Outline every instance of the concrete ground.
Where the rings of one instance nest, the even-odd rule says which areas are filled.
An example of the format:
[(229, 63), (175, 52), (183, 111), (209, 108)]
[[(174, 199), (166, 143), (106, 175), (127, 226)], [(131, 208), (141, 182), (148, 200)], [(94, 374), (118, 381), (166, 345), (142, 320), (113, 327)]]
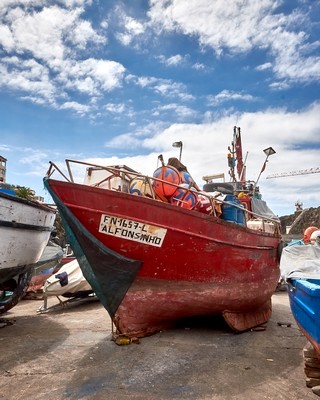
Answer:
[[(51, 310), (45, 314), (37, 315), (36, 311), (44, 302), (40, 300), (24, 300), (2, 317), (13, 323), (0, 329), (0, 400), (22, 399), (43, 400), (104, 400), (113, 399), (162, 400), (166, 399), (189, 400), (263, 400), (269, 399), (304, 400), (319, 398), (305, 384), (302, 351), (306, 341), (295, 323), (291, 313), (286, 292), (278, 292), (273, 297), (273, 314), (265, 331), (252, 331), (240, 334), (233, 333), (220, 318), (210, 318), (186, 321), (184, 325), (174, 330), (163, 332), (140, 340), (140, 344), (117, 346), (111, 339), (111, 324), (107, 313), (98, 301), (75, 303), (63, 309)], [(51, 298), (50, 305), (57, 303), (57, 298)]]

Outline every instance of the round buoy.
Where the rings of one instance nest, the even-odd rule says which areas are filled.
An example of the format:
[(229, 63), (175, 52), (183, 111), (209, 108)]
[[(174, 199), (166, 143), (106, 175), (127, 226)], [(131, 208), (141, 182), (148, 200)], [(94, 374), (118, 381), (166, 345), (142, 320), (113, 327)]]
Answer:
[(148, 180), (141, 177), (136, 177), (131, 180), (129, 190), (130, 193), (135, 195), (142, 196), (153, 197), (152, 194), (152, 190), (148, 181)]
[(311, 226), (309, 227), (304, 231), (304, 235), (303, 240), (305, 244), (309, 244), (310, 242), (310, 240), (312, 233), (318, 230), (318, 228), (314, 226)]
[(316, 245), (320, 246), (320, 230), (317, 230), (313, 231), (313, 232), (310, 237), (310, 242), (312, 245)]
[(198, 197), (198, 203), (196, 207), (196, 210), (203, 213), (207, 214), (211, 214), (213, 211), (212, 203), (211, 203), (210, 199), (206, 196), (199, 194)]
[(171, 199), (171, 203), (175, 204), (183, 208), (190, 209), (194, 209), (198, 202), (197, 194), (192, 191), (187, 184), (182, 184), (177, 190), (175, 194), (173, 195)]
[(194, 183), (193, 179), (190, 174), (186, 171), (180, 171), (179, 174), (180, 172), (181, 182), (184, 183), (185, 183), (189, 185), (190, 183)]
[(181, 179), (178, 170), (173, 167), (169, 166), (161, 166), (154, 172), (153, 177), (169, 183), (175, 184), (173, 185), (167, 184), (163, 182), (155, 180), (153, 182), (153, 188), (156, 193), (160, 198), (164, 196), (165, 197), (171, 197), (177, 190), (177, 185), (181, 184)]

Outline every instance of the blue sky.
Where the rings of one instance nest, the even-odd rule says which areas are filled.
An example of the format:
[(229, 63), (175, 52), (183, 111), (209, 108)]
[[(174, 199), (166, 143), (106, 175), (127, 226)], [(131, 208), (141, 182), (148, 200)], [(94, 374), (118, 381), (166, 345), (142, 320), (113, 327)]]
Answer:
[(259, 182), (263, 197), (277, 215), (292, 214), (296, 200), (300, 200), (305, 208), (320, 206), (320, 174), (312, 174), (273, 179), (265, 179), (271, 174), (320, 167), (320, 0), (248, 0), (244, 1), (224, 0), (134, 0), (130, 1), (66, 0), (0, 0), (0, 154), (7, 159), (7, 182), (32, 188), (41, 196), (47, 197), (42, 182), (50, 160), (60, 164), (67, 158), (85, 160), (106, 165), (124, 164), (151, 176), (157, 165), (157, 157), (161, 152), (165, 159), (179, 154), (172, 146), (173, 141), (183, 141), (182, 160), (201, 187), (203, 175), (228, 172), (226, 156), (235, 126), (241, 126), (244, 155), (247, 151), (247, 178), (256, 180), (265, 158), (263, 150), (270, 145), (276, 150)]

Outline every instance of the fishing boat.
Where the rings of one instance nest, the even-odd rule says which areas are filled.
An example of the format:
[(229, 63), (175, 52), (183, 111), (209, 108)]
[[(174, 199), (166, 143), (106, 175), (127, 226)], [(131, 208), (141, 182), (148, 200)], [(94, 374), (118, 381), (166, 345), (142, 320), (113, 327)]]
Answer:
[[(176, 158), (170, 158), (165, 166), (162, 155), (158, 156), (161, 164), (151, 176), (145, 176), (126, 166), (102, 166), (75, 160), (66, 160), (66, 173), (55, 164), (51, 162), (44, 182), (60, 213), (68, 239), (85, 277), (108, 312), (116, 328), (115, 334), (131, 337), (142, 337), (173, 327), (178, 320), (188, 317), (221, 314), (233, 330), (241, 332), (267, 322), (271, 315), (271, 297), (275, 290), (279, 279), (279, 258), (278, 249), (281, 239), (279, 220), (261, 198), (257, 185), (245, 180), (240, 141), (240, 129), (235, 129), (234, 136), (228, 159), (233, 182), (214, 182), (207, 177), (202, 191), (196, 184), (185, 166)], [(74, 176), (79, 175), (78, 166), (85, 167), (85, 178), (80, 184)], [(240, 180), (236, 181), (234, 170), (236, 163)]]
[(11, 193), (0, 191), (0, 313), (6, 312), (18, 303), (25, 293), (32, 275), (35, 266), (40, 259), (47, 244), (52, 230), (56, 214), (56, 209), (47, 206), (41, 203), (21, 198)]
[(303, 245), (298, 244), (284, 248), (281, 257), (280, 266), (282, 278), (286, 281), (291, 311), (300, 329), (314, 348), (320, 360), (320, 230), (312, 230), (311, 240), (305, 241)]

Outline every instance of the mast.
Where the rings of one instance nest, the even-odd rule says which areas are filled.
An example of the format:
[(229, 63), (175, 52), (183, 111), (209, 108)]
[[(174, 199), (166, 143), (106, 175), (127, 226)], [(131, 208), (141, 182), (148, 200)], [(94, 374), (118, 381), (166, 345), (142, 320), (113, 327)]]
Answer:
[(240, 182), (244, 181), (246, 180), (245, 175), (246, 169), (243, 160), (242, 148), (241, 135), (240, 127), (234, 127), (234, 134), (235, 150), (236, 154), (237, 170), (238, 178)]
[(229, 152), (227, 156), (228, 159), (229, 173), (232, 182), (236, 182), (237, 180), (235, 174), (235, 166), (236, 162), (235, 157), (235, 140), (236, 127), (234, 127), (234, 131), (233, 140), (231, 144), (231, 146), (228, 146), (228, 150)]
[[(236, 168), (238, 179), (241, 182), (245, 181), (245, 177), (246, 167), (243, 161), (242, 149), (241, 136), (241, 132), (240, 127), (234, 126), (233, 140), (231, 144), (228, 148), (229, 152), (227, 156), (228, 158), (229, 173), (232, 182), (237, 182), (235, 171), (235, 167)], [(247, 154), (246, 157), (247, 159)]]

